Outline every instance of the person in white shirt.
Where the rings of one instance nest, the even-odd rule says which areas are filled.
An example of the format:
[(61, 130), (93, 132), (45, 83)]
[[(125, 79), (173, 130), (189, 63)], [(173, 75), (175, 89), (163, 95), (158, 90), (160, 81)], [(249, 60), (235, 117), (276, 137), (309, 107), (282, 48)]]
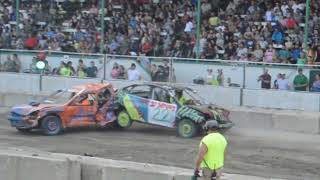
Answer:
[(192, 23), (191, 19), (186, 23), (185, 27), (184, 32), (188, 32), (187, 33), (192, 31), (193, 27), (193, 21)]
[(133, 63), (132, 63), (130, 68), (129, 68), (127, 72), (128, 80), (131, 81), (137, 81), (142, 79), (141, 77), (141, 73), (136, 69), (136, 65)]
[(286, 79), (285, 74), (281, 74), (280, 79), (277, 80), (278, 89), (281, 90), (289, 90), (289, 88), (290, 88), (288, 79)]

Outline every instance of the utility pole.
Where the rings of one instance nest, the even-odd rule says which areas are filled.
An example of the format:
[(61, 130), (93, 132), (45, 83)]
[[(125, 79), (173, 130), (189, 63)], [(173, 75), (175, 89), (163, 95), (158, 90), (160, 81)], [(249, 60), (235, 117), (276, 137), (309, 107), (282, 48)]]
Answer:
[(20, 0), (16, 0), (15, 16), (16, 18), (16, 35), (18, 36), (20, 33), (20, 26), (19, 28), (20, 20), (19, 12), (20, 6)]
[(197, 0), (197, 21), (196, 34), (197, 32), (196, 37), (197, 35), (196, 40), (197, 38), (196, 45), (196, 59), (199, 59), (200, 57), (200, 29), (201, 25), (200, 27), (201, 21), (201, 0)]
[(101, 0), (100, 3), (101, 1), (100, 5), (101, 5), (100, 9), (101, 9), (100, 21), (101, 25), (100, 43), (100, 53), (103, 54), (104, 52), (105, 46), (104, 48), (105, 30), (105, 23), (104, 19), (105, 15), (105, 0)]
[(307, 53), (308, 47), (308, 40), (309, 30), (309, 26), (310, 10), (310, 0), (306, 0), (306, 10), (305, 19), (304, 34), (304, 49)]

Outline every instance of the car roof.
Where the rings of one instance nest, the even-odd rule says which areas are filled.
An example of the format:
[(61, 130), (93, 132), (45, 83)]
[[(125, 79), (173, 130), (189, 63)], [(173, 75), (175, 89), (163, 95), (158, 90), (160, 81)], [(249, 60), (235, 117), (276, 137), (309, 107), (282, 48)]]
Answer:
[(144, 83), (140, 83), (139, 85), (139, 83), (128, 86), (126, 87), (135, 86), (141, 86), (145, 85), (149, 86), (162, 88), (168, 90), (174, 90), (179, 89), (183, 90), (187, 89), (190, 90), (194, 90), (191, 88), (187, 87), (183, 85), (175, 84), (167, 83), (157, 82), (149, 83), (151, 82), (148, 82)]
[(106, 88), (111, 87), (113, 86), (109, 83), (87, 83), (89, 84), (78, 85), (71, 88), (70, 91), (75, 92), (85, 91), (86, 92), (96, 92), (100, 90)]

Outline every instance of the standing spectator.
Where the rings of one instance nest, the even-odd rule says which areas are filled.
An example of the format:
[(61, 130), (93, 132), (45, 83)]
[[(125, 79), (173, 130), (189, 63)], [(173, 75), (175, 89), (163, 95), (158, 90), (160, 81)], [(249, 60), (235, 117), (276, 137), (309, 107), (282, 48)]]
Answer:
[(315, 82), (314, 80), (313, 84), (311, 88), (311, 91), (318, 92), (320, 92), (320, 74), (317, 74), (315, 77)]
[(82, 77), (86, 77), (87, 76), (86, 69), (87, 69), (85, 65), (84, 64), (84, 63), (82, 59), (79, 59), (77, 69), (77, 76)]
[(130, 68), (129, 68), (127, 72), (128, 80), (131, 81), (137, 81), (142, 79), (141, 76), (140, 72), (136, 69), (136, 65), (133, 63), (132, 63)]
[(123, 65), (120, 65), (119, 68), (119, 79), (125, 79), (126, 75), (126, 73), (125, 69)]
[(76, 75), (76, 72), (73, 66), (72, 67), (72, 62), (70, 61), (68, 61), (66, 67), (67, 68), (71, 71), (71, 76)]
[(92, 78), (96, 78), (97, 77), (98, 69), (95, 65), (94, 61), (91, 61), (90, 63), (90, 67), (87, 68), (87, 76)]
[(59, 74), (62, 76), (68, 77), (72, 76), (72, 71), (68, 66), (68, 65), (63, 62), (59, 68)]
[(224, 86), (224, 79), (223, 70), (222, 69), (218, 69), (217, 72), (218, 72), (217, 79), (219, 86)]
[(14, 60), (13, 61), (9, 55), (7, 56), (7, 60), (4, 62), (3, 69), (5, 72), (19, 72), (19, 65), (17, 64), (16, 63)]
[(119, 65), (115, 62), (113, 65), (113, 67), (111, 71), (111, 77), (114, 79), (118, 79), (120, 74), (120, 70)]
[(295, 76), (293, 84), (294, 84), (294, 89), (297, 91), (306, 91), (308, 86), (308, 79), (303, 73), (303, 72), (302, 68), (299, 68), (298, 71), (298, 75)]
[(207, 69), (206, 83), (210, 85), (214, 85), (215, 78), (213, 72), (214, 71), (210, 68)]
[(14, 62), (16, 65), (17, 72), (20, 72), (21, 70), (21, 61), (19, 59), (17, 54), (13, 54), (13, 58), (12, 56)]
[(273, 89), (279, 89), (278, 82), (281, 78), (282, 74), (280, 72), (278, 75), (277, 73), (277, 78), (274, 80), (273, 85)]
[(290, 87), (288, 79), (287, 79), (285, 74), (281, 74), (280, 77), (280, 79), (277, 79), (277, 85), (279, 90), (289, 90)]
[(261, 80), (261, 88), (266, 89), (270, 89), (271, 87), (271, 77), (269, 73), (268, 75), (268, 70), (266, 69), (265, 68), (263, 74), (259, 76), (258, 81), (259, 83)]
[(156, 74), (157, 70), (157, 68), (156, 64), (152, 64), (150, 71), (150, 73), (152, 81), (155, 81)]
[(160, 65), (159, 65), (155, 74), (155, 81), (160, 82), (166, 82), (167, 80), (167, 74), (166, 74), (164, 66)]
[(170, 66), (168, 64), (168, 60), (165, 60), (164, 63), (164, 67), (163, 65), (165, 76), (165, 81), (169, 81), (170, 70)]

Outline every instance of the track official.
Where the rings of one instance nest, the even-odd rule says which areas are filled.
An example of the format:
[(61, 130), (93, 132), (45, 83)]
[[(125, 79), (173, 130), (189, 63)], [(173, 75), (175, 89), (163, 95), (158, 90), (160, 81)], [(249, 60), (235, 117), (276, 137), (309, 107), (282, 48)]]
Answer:
[(227, 142), (224, 136), (217, 131), (219, 126), (217, 121), (211, 120), (213, 121), (207, 121), (205, 125), (205, 129), (207, 130), (208, 134), (201, 140), (200, 145), (199, 151), (196, 159), (196, 163), (194, 172), (195, 176), (199, 175), (200, 168), (201, 169), (203, 173), (202, 179), (205, 180), (210, 180), (214, 179), (216, 180), (220, 180), (222, 172), (222, 169), (224, 165), (224, 161), (226, 153)]

